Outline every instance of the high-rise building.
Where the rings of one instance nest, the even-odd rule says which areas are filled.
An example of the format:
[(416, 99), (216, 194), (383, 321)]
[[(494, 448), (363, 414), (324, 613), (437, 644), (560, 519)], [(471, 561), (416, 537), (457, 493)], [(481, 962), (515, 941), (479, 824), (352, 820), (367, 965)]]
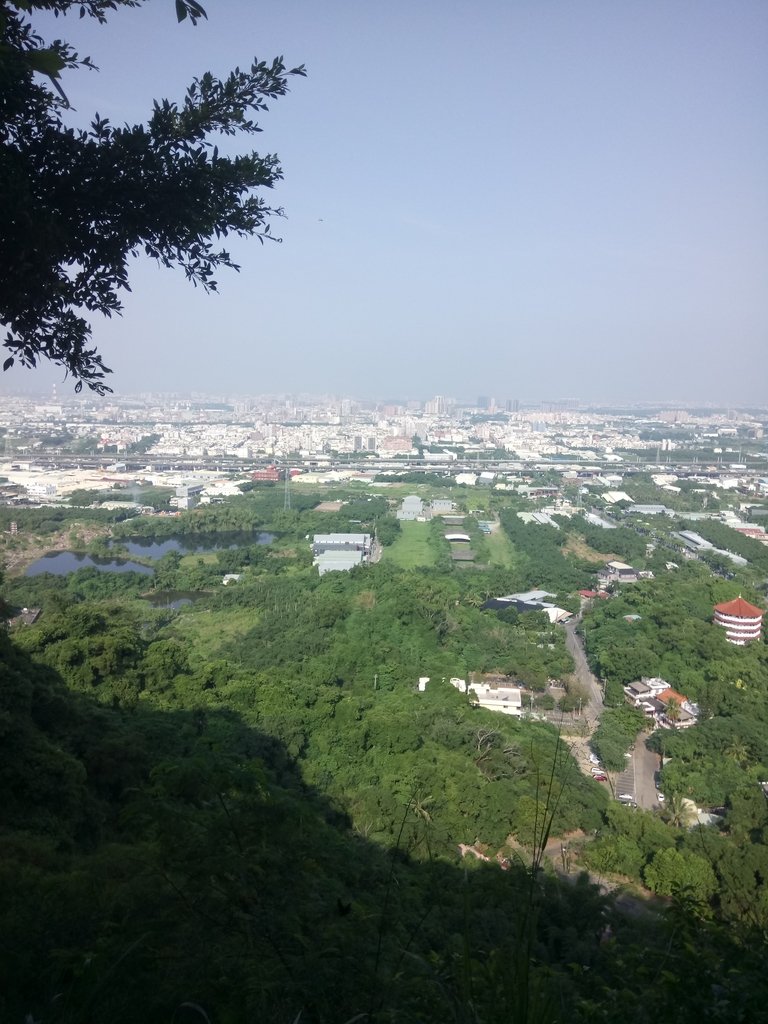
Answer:
[(442, 396), (436, 396), (425, 404), (425, 412), (430, 415), (445, 415), (447, 407), (446, 399)]
[(488, 396), (484, 396), (480, 395), (477, 400), (477, 405), (479, 409), (484, 410), (489, 409), (490, 405), (490, 400)]

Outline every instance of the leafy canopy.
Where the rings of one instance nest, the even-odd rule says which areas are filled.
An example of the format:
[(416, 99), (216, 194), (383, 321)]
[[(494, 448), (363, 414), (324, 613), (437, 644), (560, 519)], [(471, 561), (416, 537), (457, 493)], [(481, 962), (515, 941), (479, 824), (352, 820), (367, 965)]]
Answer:
[[(68, 102), (59, 82), (63, 70), (96, 69), (88, 57), (82, 58), (61, 39), (47, 45), (28, 20), (37, 10), (62, 15), (75, 11), (103, 22), (111, 10), (140, 6), (142, 0), (0, 0), (0, 261), (0, 322), (4, 329), (5, 371), (16, 362), (31, 368), (46, 358), (73, 375), (78, 392), (84, 383), (99, 394), (112, 390), (103, 382), (109, 371), (93, 344), (87, 314), (100, 313), (108, 317), (121, 312), (120, 290), (129, 290), (128, 259), (143, 252), (165, 267), (180, 267), (192, 283), (216, 291), (215, 272), (221, 267), (239, 269), (218, 241), (230, 234), (271, 239), (269, 219), (282, 213), (255, 191), (272, 187), (283, 175), (276, 155), (252, 152), (231, 157), (220, 156), (216, 142), (221, 136), (252, 135), (262, 130), (251, 114), (267, 109), (267, 101), (286, 94), (289, 76), (304, 75), (303, 66), (287, 70), (280, 56), (269, 62), (255, 60), (247, 71), (236, 68), (222, 81), (208, 72), (191, 82), (182, 102), (156, 101), (148, 123), (118, 127), (96, 114), (87, 130), (73, 130), (63, 121)], [(196, 0), (175, 0), (177, 18), (196, 22), (206, 14)]]

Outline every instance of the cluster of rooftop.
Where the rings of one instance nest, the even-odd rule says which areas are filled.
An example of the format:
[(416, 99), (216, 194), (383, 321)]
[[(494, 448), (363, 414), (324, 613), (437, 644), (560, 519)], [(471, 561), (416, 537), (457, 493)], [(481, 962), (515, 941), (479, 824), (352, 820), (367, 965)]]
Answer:
[(676, 691), (662, 678), (644, 678), (623, 688), (629, 703), (641, 710), (658, 725), (678, 729), (685, 729), (695, 724), (700, 714), (699, 708), (684, 695)]
[(428, 520), (435, 516), (449, 513), (454, 509), (454, 504), (450, 499), (444, 498), (434, 499), (430, 502), (426, 502), (416, 495), (410, 495), (405, 497), (396, 513), (397, 520), (406, 521), (421, 521)]
[(546, 600), (546, 598), (556, 596), (542, 590), (533, 590), (526, 592), (516, 593), (490, 599), (483, 604), (484, 609), (500, 610), (512, 608), (519, 612), (542, 611), (546, 613), (551, 623), (565, 623), (573, 617), (572, 613)]
[[(721, 454), (734, 469), (746, 468), (738, 448), (718, 447), (731, 439), (760, 439), (766, 424), (751, 413), (705, 413), (701, 415), (653, 410), (608, 414), (603, 410), (577, 410), (572, 404), (542, 403), (532, 408), (510, 400), (497, 410), (483, 406), (479, 411), (493, 416), (479, 418), (477, 405), (440, 397), (424, 402), (366, 402), (326, 395), (195, 396), (159, 395), (124, 396), (99, 404), (85, 396), (53, 395), (46, 399), (8, 396), (6, 417), (0, 410), (0, 421), (17, 441), (26, 428), (46, 432), (62, 430), (79, 437), (97, 435), (98, 444), (123, 452), (150, 434), (157, 435), (154, 454), (185, 454), (197, 457), (230, 455), (249, 459), (259, 453), (283, 458), (297, 453), (323, 455), (329, 452), (411, 456), (442, 462), (457, 456), (452, 447), (459, 446), (465, 454), (503, 449), (523, 460), (554, 456), (622, 463), (621, 450), (650, 451), (658, 464), (660, 452), (672, 452), (679, 442), (657, 437), (665, 422), (689, 433), (691, 441)], [(610, 485), (620, 496), (621, 476)], [(476, 482), (488, 482), (480, 472)]]

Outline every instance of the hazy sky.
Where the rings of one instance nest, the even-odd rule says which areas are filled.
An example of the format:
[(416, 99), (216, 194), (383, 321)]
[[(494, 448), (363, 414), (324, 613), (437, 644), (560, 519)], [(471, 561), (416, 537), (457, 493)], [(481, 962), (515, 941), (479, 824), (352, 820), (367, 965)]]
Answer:
[[(385, 4), (347, 0), (204, 0), (210, 20), (195, 27), (175, 22), (172, 0), (153, 0), (143, 9), (119, 12), (104, 27), (77, 17), (55, 21), (51, 34), (68, 39), (102, 69), (66, 75), (64, 86), (82, 121), (96, 111), (116, 122), (145, 120), (154, 97), (180, 98), (193, 76), (283, 54), (289, 66), (304, 62), (309, 73), (262, 118), (256, 149), (279, 153), (286, 178), (272, 197), (288, 216), (273, 226), (283, 245), (231, 242), (242, 271), (220, 273), (220, 295), (207, 296), (175, 272), (136, 262), (122, 320), (95, 322), (94, 334), (120, 393), (151, 389), (257, 392), (303, 390), (373, 397), (445, 395), (619, 400), (670, 399), (766, 404), (768, 375), (768, 4), (763, 0), (421, 0), (390, 0)], [(4, 386), (30, 387), (30, 373), (11, 371)]]

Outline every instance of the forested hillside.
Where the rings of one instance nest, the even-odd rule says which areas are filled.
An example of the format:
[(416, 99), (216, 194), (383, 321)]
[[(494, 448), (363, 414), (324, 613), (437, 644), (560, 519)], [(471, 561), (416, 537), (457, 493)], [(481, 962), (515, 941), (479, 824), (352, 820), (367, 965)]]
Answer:
[[(203, 555), (171, 553), (154, 562), (154, 576), (81, 570), (65, 576), (8, 577), (2, 591), (10, 607), (41, 606), (39, 621), (0, 634), (3, 821), (0, 830), (0, 1016), (7, 1021), (114, 1023), (169, 1020), (578, 1022), (760, 1020), (768, 1001), (761, 963), (767, 916), (761, 910), (766, 808), (734, 789), (726, 829), (706, 840), (660, 817), (619, 807), (578, 768), (557, 725), (475, 709), (448, 680), (502, 673), (537, 695), (573, 670), (562, 632), (539, 614), (484, 611), (486, 597), (536, 584), (567, 596), (585, 570), (543, 534), (509, 528), (514, 548), (510, 565), (469, 571), (448, 565), (405, 569), (387, 561), (321, 577), (310, 563), (308, 532), (357, 521), (364, 530), (389, 514), (386, 503), (351, 503), (324, 518), (311, 494), (285, 512), (273, 491), (174, 519), (177, 535), (249, 528), (254, 541)], [(593, 627), (598, 650), (602, 629), (623, 630), (622, 603), (643, 602), (646, 589), (598, 609)], [(635, 879), (657, 894), (616, 900), (597, 884), (606, 873)], [(183, 608), (155, 607), (140, 596), (153, 586), (190, 591)], [(124, 523), (114, 541), (167, 529), (160, 519)], [(744, 733), (754, 766), (765, 759)], [(271, 544), (255, 543), (258, 530), (276, 534)], [(231, 571), (241, 578), (225, 588), (221, 577)]]

